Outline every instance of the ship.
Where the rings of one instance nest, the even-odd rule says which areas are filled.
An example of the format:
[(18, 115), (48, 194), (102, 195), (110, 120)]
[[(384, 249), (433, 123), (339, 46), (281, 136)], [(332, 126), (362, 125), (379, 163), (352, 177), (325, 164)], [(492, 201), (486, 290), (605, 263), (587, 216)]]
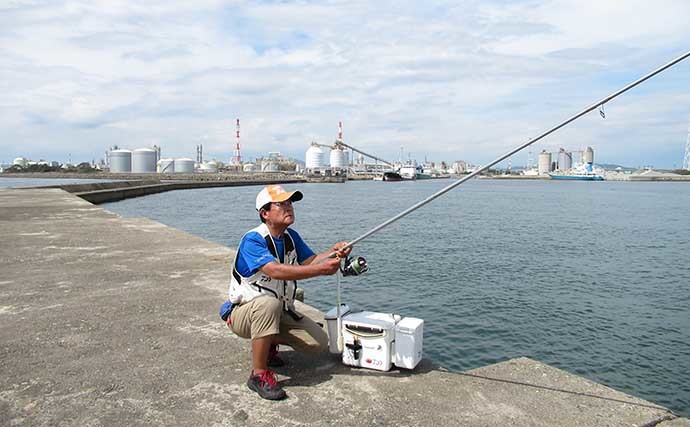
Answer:
[(399, 167), (398, 172), (403, 180), (419, 180), (441, 178), (450, 178), (450, 174), (441, 174), (435, 169), (433, 169), (433, 164), (425, 163), (425, 165), (419, 165), (414, 161), (409, 161)]
[(425, 162), (424, 165), (417, 165), (416, 168), (415, 175), (415, 179), (430, 179), (433, 177), (431, 172), (433, 167), (432, 163)]
[(408, 164), (403, 165), (399, 168), (398, 173), (402, 178), (404, 180), (415, 180), (416, 178), (416, 165), (411, 162), (406, 163)]
[(600, 174), (594, 171), (591, 163), (587, 163), (586, 165), (581, 165), (566, 172), (560, 173), (549, 173), (550, 179), (563, 180), (590, 181), (603, 181), (604, 177)]
[(380, 181), (402, 181), (403, 179), (400, 174), (399, 174), (395, 172), (385, 172), (381, 175), (376, 175), (373, 180)]

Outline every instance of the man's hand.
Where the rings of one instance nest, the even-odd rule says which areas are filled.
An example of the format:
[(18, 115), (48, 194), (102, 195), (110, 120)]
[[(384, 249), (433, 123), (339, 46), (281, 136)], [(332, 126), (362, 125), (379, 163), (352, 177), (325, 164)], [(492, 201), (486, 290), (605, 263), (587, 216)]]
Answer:
[(339, 270), (341, 258), (339, 257), (335, 257), (333, 258), (326, 258), (321, 262), (317, 264), (321, 270), (321, 275), (331, 275), (335, 273)]
[(349, 243), (342, 241), (344, 242), (339, 242), (333, 245), (331, 249), (331, 251), (336, 253), (338, 257), (342, 258), (346, 258), (351, 252), (352, 251), (352, 247), (347, 247), (346, 249), (342, 249)]

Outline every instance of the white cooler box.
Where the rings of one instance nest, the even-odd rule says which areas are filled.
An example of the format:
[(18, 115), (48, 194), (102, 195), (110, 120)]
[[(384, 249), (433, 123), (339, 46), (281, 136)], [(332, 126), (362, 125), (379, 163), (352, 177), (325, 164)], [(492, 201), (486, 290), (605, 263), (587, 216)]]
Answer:
[[(329, 352), (335, 354), (339, 354), (337, 343), (337, 305), (327, 312), (324, 317), (327, 323), (327, 328), (329, 339)], [(348, 305), (344, 304), (341, 304), (340, 311), (341, 318), (350, 313), (350, 309)]]
[[(364, 311), (349, 314), (342, 316), (342, 331), (344, 348), (342, 354), (342, 362), (347, 365), (383, 371), (389, 371), (392, 365), (402, 368), (413, 369), (420, 362), (422, 355), (423, 333), (423, 320), (414, 318), (402, 318), (396, 315)], [(337, 347), (337, 337), (330, 335), (330, 343)], [(329, 334), (332, 329), (329, 323)], [(337, 333), (337, 327), (333, 331)]]
[(423, 329), (424, 320), (410, 317), (405, 317), (396, 324), (395, 329), (395, 357), (393, 361), (394, 365), (401, 368), (413, 369), (421, 361), (422, 357)]

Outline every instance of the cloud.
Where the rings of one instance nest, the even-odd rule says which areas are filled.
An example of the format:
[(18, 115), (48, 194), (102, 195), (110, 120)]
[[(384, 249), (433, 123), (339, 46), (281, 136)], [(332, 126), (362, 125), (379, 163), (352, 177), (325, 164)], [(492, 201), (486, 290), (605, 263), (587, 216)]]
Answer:
[[(335, 139), (338, 121), (342, 119), (347, 142), (383, 157), (398, 159), (401, 146), (418, 159), (489, 161), (686, 50), (690, 5), (676, 0), (615, 2), (558, 0), (434, 2), (433, 6), (416, 2), (327, 1), (323, 2), (158, 1), (143, 3), (124, 1), (10, 2), (0, 7), (0, 87), (5, 95), (0, 101), (0, 148), (8, 160), (16, 156), (64, 158), (64, 151), (86, 160), (99, 156), (112, 144), (134, 148), (158, 143), (167, 156), (193, 156), (195, 145), (203, 142), (207, 155), (226, 160), (232, 155), (235, 117), (242, 119), (242, 142), (246, 158), (277, 150), (301, 158), (312, 139), (327, 144)], [(607, 106), (607, 119), (602, 123), (595, 114), (546, 139), (540, 147), (594, 145), (600, 161), (668, 166), (679, 162), (690, 121), (688, 64), (682, 64)]]

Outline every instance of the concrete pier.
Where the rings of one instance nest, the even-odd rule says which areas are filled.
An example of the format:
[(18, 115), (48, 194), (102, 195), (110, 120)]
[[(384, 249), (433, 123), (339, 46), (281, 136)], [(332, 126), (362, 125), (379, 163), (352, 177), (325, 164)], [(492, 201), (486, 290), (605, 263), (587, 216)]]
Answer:
[(133, 181), (87, 184), (60, 185), (59, 188), (74, 194), (89, 202), (96, 204), (111, 202), (137, 197), (169, 191), (178, 190), (223, 187), (231, 187), (253, 185), (261, 185), (305, 182), (304, 180), (291, 178), (277, 180), (243, 180), (233, 181), (229, 180), (223, 181), (173, 181), (151, 182), (131, 182)]
[(637, 426), (690, 427), (690, 421), (654, 404), (523, 357), (460, 374), (444, 371), (426, 360), (414, 371), (395, 370), (387, 373), (351, 369), (329, 354), (312, 358), (289, 351), (284, 354), (289, 366), (277, 371), (290, 398), (279, 402), (264, 401), (244, 385), (251, 367), (248, 342), (234, 336), (218, 318), (218, 308), (225, 296), (232, 250), (146, 219), (123, 219), (60, 189), (0, 189), (0, 392), (0, 426), (123, 426), (136, 425), (159, 426), (367, 425), (424, 426)]

